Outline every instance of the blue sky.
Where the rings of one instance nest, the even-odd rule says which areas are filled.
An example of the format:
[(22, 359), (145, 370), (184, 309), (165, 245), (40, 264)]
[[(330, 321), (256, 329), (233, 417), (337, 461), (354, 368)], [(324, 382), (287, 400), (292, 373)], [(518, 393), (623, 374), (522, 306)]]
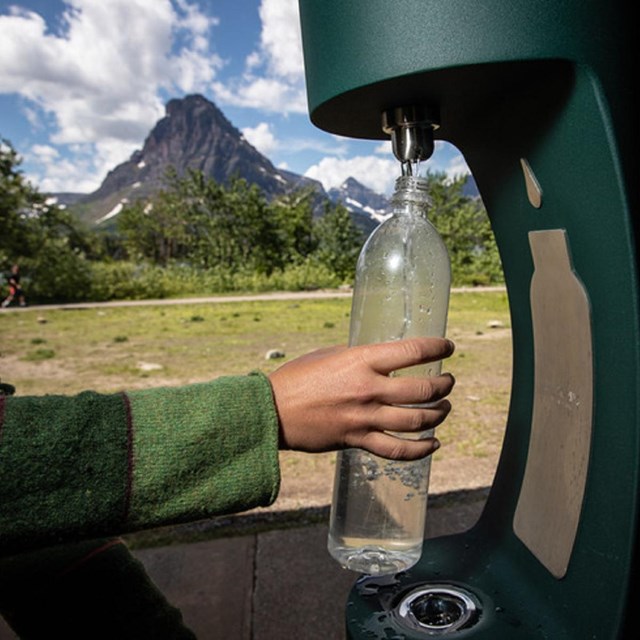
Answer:
[[(22, 171), (42, 192), (71, 191), (88, 193), (96, 189), (109, 171), (141, 147), (147, 134), (163, 115), (167, 100), (198, 92), (215, 102), (247, 139), (277, 166), (320, 180), (328, 188), (340, 185), (349, 175), (378, 192), (389, 193), (399, 170), (388, 142), (353, 140), (319, 131), (308, 121), (297, 0), (18, 0), (14, 2), (0, 1), (0, 137), (8, 139), (23, 158)], [(454, 175), (469, 172), (458, 150), (445, 143), (439, 143), (427, 167)]]

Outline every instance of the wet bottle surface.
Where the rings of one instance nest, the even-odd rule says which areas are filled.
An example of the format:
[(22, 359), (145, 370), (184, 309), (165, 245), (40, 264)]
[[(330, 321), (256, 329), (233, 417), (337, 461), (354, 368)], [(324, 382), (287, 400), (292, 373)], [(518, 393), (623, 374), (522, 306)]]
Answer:
[[(392, 215), (373, 232), (365, 244), (358, 260), (351, 315), (350, 344), (355, 345), (426, 336), (445, 336), (451, 278), (449, 257), (441, 237), (426, 217), (430, 204), (426, 179), (403, 175), (397, 181), (392, 203)], [(377, 575), (397, 573), (414, 565), (420, 558), (423, 542), (431, 458), (409, 462), (388, 461), (360, 449), (348, 449), (338, 454), (331, 512), (328, 545), (329, 552), (343, 567), (366, 574)], [(398, 371), (392, 375), (438, 375), (442, 366), (440, 362)]]

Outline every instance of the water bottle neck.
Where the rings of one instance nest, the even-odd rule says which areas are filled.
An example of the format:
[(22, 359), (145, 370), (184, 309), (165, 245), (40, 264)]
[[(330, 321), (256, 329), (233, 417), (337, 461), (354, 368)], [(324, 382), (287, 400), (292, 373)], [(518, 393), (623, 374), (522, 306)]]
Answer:
[(425, 178), (404, 175), (400, 177), (396, 180), (395, 191), (391, 199), (394, 214), (398, 215), (415, 214), (420, 214), (426, 218), (432, 203), (428, 190), (428, 182)]

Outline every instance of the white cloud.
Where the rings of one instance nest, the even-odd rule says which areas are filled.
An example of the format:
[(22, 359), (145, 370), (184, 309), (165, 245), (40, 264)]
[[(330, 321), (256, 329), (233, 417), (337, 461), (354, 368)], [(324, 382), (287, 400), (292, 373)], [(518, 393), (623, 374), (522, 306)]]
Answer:
[[(55, 122), (50, 141), (55, 144), (94, 143), (96, 156), (91, 165), (98, 171), (103, 159), (110, 158), (120, 162), (130, 154), (133, 145), (139, 145), (155, 122), (165, 113), (160, 92), (192, 92), (202, 90), (213, 81), (223, 61), (209, 49), (208, 33), (218, 20), (204, 14), (191, 0), (110, 0), (106, 2), (91, 0), (66, 0), (61, 31), (53, 32), (38, 13), (14, 8), (0, 18), (0, 92), (18, 94), (27, 99), (25, 113), (32, 124), (38, 119)], [(86, 168), (84, 159), (79, 165)]]
[(380, 142), (375, 148), (374, 151), (376, 154), (387, 155), (393, 158), (393, 152), (391, 142), (388, 140)]
[(188, 0), (174, 0), (182, 15), (177, 19), (176, 28), (185, 30), (191, 36), (193, 47), (196, 51), (207, 52), (209, 44), (208, 36), (211, 27), (219, 25), (219, 19), (213, 16), (209, 16), (202, 13), (198, 5), (194, 4), (189, 4)]
[(87, 193), (95, 190), (108, 171), (128, 157), (137, 148), (137, 144), (111, 140), (107, 140), (93, 144), (75, 144), (69, 146), (70, 156), (64, 155), (54, 146), (38, 144), (32, 146), (25, 155), (25, 160), (29, 161), (34, 168), (28, 176), (31, 182), (37, 185), (42, 192), (70, 192)]
[(138, 147), (136, 143), (131, 143), (110, 139), (106, 139), (95, 144), (93, 148), (94, 162), (98, 175), (103, 176), (112, 169), (124, 159), (128, 159)]
[(242, 129), (242, 133), (249, 143), (255, 147), (259, 151), (263, 154), (268, 156), (271, 152), (278, 148), (278, 142), (269, 123), (262, 122), (253, 128), (249, 127)]
[(32, 146), (31, 151), (32, 156), (40, 161), (40, 162), (47, 163), (54, 161), (58, 159), (60, 155), (57, 149), (49, 145), (36, 144)]
[(298, 0), (261, 0), (259, 11), (262, 25), (259, 49), (246, 57), (244, 76), (223, 84), (214, 82), (213, 89), (220, 103), (286, 113), (307, 113), (307, 105), (304, 81), (304, 67), (298, 5)]
[(447, 167), (446, 170), (447, 175), (453, 178), (456, 178), (464, 175), (468, 175), (471, 173), (466, 161), (462, 155), (458, 155), (452, 158)]
[(304, 76), (304, 68), (298, 6), (298, 0), (262, 0), (259, 12), (262, 22), (261, 45), (262, 51), (266, 54), (268, 67), (273, 75), (296, 81), (302, 80)]
[(47, 145), (34, 145), (25, 156), (37, 169), (37, 173), (31, 173), (26, 176), (32, 183), (37, 184), (39, 189), (44, 193), (49, 192), (88, 192), (95, 188), (95, 179), (90, 161), (85, 158), (76, 158), (72, 161), (61, 156), (55, 148)]
[(283, 113), (307, 113), (306, 97), (303, 89), (277, 78), (259, 77), (252, 74), (246, 74), (242, 79), (225, 83), (214, 82), (212, 86), (217, 102), (229, 105), (259, 109), (267, 111)]
[(335, 135), (329, 135), (321, 137), (315, 137), (293, 138), (287, 141), (287, 150), (292, 152), (307, 151), (312, 151), (333, 156), (346, 156), (349, 152), (349, 142), (346, 138)]
[(424, 171), (444, 173), (452, 180), (459, 177), (470, 174), (470, 170), (461, 152), (453, 145), (447, 141), (437, 140), (435, 143), (434, 152), (431, 158), (426, 162), (421, 165)]
[(305, 176), (321, 181), (325, 189), (340, 186), (347, 178), (351, 177), (378, 193), (390, 193), (399, 174), (399, 164), (395, 159), (372, 156), (356, 156), (349, 159), (325, 157), (319, 163), (311, 167), (305, 172)]

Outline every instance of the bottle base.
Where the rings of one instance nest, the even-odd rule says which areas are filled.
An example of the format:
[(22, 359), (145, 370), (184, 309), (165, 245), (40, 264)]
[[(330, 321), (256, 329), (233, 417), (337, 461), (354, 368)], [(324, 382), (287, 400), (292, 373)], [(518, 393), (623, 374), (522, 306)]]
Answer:
[(358, 548), (339, 548), (331, 550), (331, 554), (344, 568), (367, 575), (377, 576), (395, 574), (405, 571), (416, 564), (420, 556), (415, 554), (407, 553), (391, 552), (387, 549), (373, 546)]

